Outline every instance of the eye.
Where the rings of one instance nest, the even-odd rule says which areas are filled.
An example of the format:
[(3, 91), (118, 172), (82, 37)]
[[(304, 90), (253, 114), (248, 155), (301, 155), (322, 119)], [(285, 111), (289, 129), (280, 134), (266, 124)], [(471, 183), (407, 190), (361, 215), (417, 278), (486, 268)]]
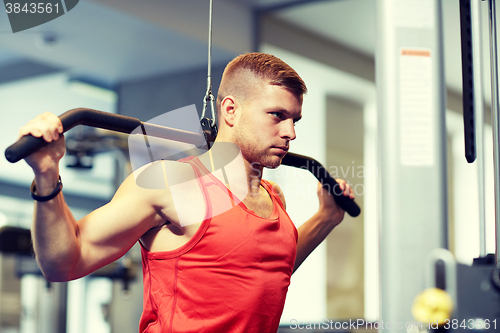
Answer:
[(282, 112), (270, 112), (270, 114), (277, 118), (281, 119), (282, 117)]

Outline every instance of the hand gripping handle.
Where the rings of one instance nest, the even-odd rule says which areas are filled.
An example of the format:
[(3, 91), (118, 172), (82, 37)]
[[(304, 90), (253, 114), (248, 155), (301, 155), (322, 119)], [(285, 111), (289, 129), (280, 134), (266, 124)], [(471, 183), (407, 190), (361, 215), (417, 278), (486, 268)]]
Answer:
[(356, 217), (360, 214), (361, 210), (354, 200), (348, 197), (344, 196), (339, 184), (318, 161), (310, 157), (292, 153), (287, 153), (283, 159), (282, 164), (303, 169), (309, 170), (329, 191), (334, 197), (336, 203), (352, 217)]
[[(63, 126), (63, 133), (78, 125), (85, 125), (129, 134), (136, 128), (142, 124), (137, 118), (114, 114), (106, 112), (85, 108), (78, 108), (67, 111), (59, 116)], [(26, 135), (21, 138), (15, 143), (8, 147), (5, 152), (5, 157), (9, 162), (14, 163), (28, 156), (34, 152), (48, 144), (42, 137), (38, 138), (31, 135)]]
[[(59, 116), (62, 123), (64, 132), (78, 125), (85, 125), (109, 130), (129, 134), (144, 123), (136, 118), (85, 108), (77, 108), (68, 111)], [(329, 191), (334, 197), (338, 205), (350, 215), (354, 217), (358, 216), (361, 210), (357, 204), (351, 199), (343, 195), (339, 185), (335, 180), (319, 162), (312, 158), (305, 156), (292, 153), (288, 153), (283, 159), (282, 164), (309, 170)], [(14, 163), (28, 156), (34, 152), (48, 144), (43, 138), (37, 138), (27, 134), (5, 150), (5, 156), (8, 161)], [(196, 140), (196, 134), (165, 128), (164, 131), (168, 131), (180, 141), (185, 141)]]

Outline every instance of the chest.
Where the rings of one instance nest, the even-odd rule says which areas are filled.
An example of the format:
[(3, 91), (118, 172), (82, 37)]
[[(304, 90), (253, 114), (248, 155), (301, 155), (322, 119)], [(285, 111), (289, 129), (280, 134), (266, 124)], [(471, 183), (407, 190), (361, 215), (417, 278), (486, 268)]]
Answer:
[(270, 218), (274, 210), (274, 205), (272, 200), (269, 194), (266, 190), (261, 187), (259, 194), (254, 194), (250, 193), (244, 198), (243, 202), (247, 208), (252, 211), (257, 215), (263, 218), (268, 219)]
[[(236, 203), (230, 199), (226, 189), (216, 185), (215, 183), (210, 183), (205, 189), (209, 198), (208, 202), (201, 191), (197, 181), (192, 181), (183, 183), (178, 186), (171, 186), (170, 190), (173, 199), (171, 207), (175, 208), (172, 212), (168, 211), (163, 214), (169, 222), (158, 228), (155, 228), (146, 233), (142, 238), (143, 245), (151, 252), (162, 251), (168, 251), (176, 249), (189, 242), (198, 230), (205, 216), (212, 217), (217, 216), (227, 211), (231, 211)], [(260, 218), (269, 219), (273, 216), (275, 206), (269, 193), (261, 185), (258, 193), (248, 193), (244, 198), (242, 202), (245, 206), (247, 210), (251, 211)], [(238, 221), (239, 217), (233, 220)], [(210, 207), (206, 207), (209, 202)]]

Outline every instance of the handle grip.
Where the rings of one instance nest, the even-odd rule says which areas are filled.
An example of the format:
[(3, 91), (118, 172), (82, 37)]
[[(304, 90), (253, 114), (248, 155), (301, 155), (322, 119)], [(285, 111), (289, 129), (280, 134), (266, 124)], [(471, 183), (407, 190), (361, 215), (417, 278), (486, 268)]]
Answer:
[(310, 157), (305, 156), (293, 153), (287, 153), (283, 159), (281, 164), (308, 170), (322, 183), (325, 188), (328, 188), (329, 192), (334, 196), (336, 203), (352, 217), (356, 217), (360, 214), (361, 210), (360, 208), (354, 200), (348, 197), (344, 196), (339, 184), (318, 161)]
[[(136, 118), (85, 108), (78, 108), (67, 111), (59, 116), (63, 126), (63, 133), (78, 125), (85, 125), (129, 134), (136, 128), (142, 124), (141, 121)], [(15, 143), (8, 147), (5, 152), (5, 156), (8, 161), (14, 163), (28, 156), (34, 152), (48, 144), (42, 137), (38, 138), (31, 135), (26, 135), (21, 138)]]
[[(77, 108), (67, 111), (59, 116), (63, 126), (63, 133), (78, 125), (85, 125), (128, 134), (143, 124), (136, 118), (116, 114), (85, 108)], [(294, 153), (288, 153), (283, 159), (282, 164), (309, 170), (330, 192), (334, 197), (338, 205), (350, 215), (354, 217), (358, 216), (361, 211), (358, 205), (351, 199), (343, 195), (338, 183), (330, 175), (324, 167), (319, 162), (312, 158)], [(5, 157), (9, 162), (14, 163), (28, 156), (39, 149), (48, 144), (43, 138), (38, 138), (28, 135), (21, 138), (15, 143), (7, 148), (5, 152)], [(186, 137), (185, 133), (178, 133), (180, 131), (164, 128), (177, 135), (183, 134), (178, 138), (182, 141), (193, 140), (192, 135)]]

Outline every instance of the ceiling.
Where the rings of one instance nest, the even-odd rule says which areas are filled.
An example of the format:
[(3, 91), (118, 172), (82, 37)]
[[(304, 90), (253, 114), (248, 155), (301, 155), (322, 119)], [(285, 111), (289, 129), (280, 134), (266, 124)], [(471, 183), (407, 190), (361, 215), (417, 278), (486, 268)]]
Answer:
[[(10, 27), (5, 12), (0, 12), (0, 64), (10, 65), (15, 61), (38, 62), (46, 66), (63, 69), (76, 76), (89, 76), (107, 84), (160, 74), (165, 72), (181, 70), (206, 64), (207, 60), (207, 42), (181, 32), (163, 27), (102, 4), (91, 1), (81, 1), (74, 10), (54, 20), (28, 30), (14, 34), (9, 33)], [(216, 46), (212, 49), (214, 62), (233, 57), (234, 53)]]
[[(376, 47), (376, 0), (341, 0), (337, 1), (316, 2), (312, 4), (286, 9), (276, 14), (280, 18), (328, 39), (334, 40), (352, 49), (370, 56), (374, 58)], [(444, 60), (446, 81), (448, 89), (460, 94), (462, 90), (461, 61), (460, 16), (458, 0), (442, 0), (443, 24)], [(487, 1), (480, 1), (481, 5), (482, 60), (483, 70), (483, 78), (485, 82), (485, 96), (489, 101), (489, 51), (489, 23)]]
[[(12, 34), (5, 11), (0, 11), (0, 70), (18, 62), (35, 62), (56, 70), (63, 69), (77, 76), (89, 76), (110, 85), (123, 81), (131, 80), (189, 68), (207, 66), (207, 52), (208, 0), (148, 0), (139, 2), (134, 0), (81, 0), (76, 8), (57, 19), (23, 32)], [(373, 58), (375, 53), (376, 37), (376, 0), (214, 0), (214, 36), (213, 63), (223, 63), (242, 51), (248, 51), (252, 41), (252, 10), (271, 10), (275, 17)], [(446, 81), (449, 88), (461, 93), (461, 67), (458, 0), (443, 0), (443, 13)], [(486, 7), (483, 11), (483, 30), (486, 39), (488, 27)], [(489, 52), (486, 44), (485, 57)], [(489, 63), (485, 58), (485, 67)]]

